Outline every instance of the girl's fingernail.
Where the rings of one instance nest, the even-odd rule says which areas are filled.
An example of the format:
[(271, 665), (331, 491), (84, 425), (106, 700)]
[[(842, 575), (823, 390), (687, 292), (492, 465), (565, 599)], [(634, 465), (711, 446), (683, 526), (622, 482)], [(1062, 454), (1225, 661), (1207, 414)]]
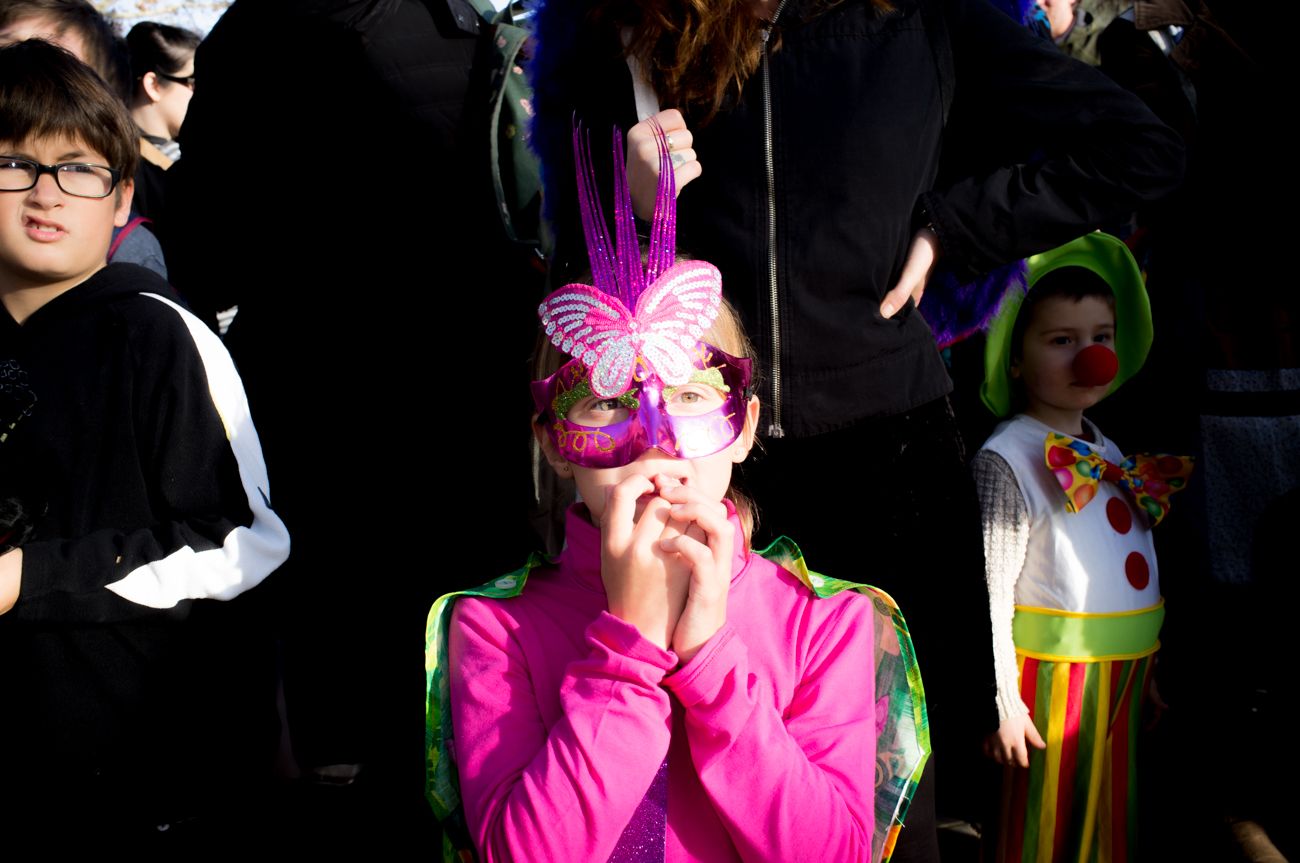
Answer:
[(882, 307), (882, 315), (885, 317), (891, 317), (895, 310), (895, 308), (892, 303), (885, 303)]

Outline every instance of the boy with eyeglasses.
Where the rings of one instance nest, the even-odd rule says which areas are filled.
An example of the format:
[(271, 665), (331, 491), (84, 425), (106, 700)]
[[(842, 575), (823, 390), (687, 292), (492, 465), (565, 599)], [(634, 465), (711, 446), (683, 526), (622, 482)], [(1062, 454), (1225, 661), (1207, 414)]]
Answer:
[(6, 741), (0, 793), (6, 823), (29, 827), (73, 823), (97, 838), (159, 836), (159, 826), (190, 823), (220, 803), (210, 799), (243, 764), (266, 755), (239, 751), (237, 706), (253, 702), (239, 664), (252, 656), (247, 629), (234, 634), (229, 613), (201, 600), (231, 600), (259, 583), (288, 556), (288, 534), (270, 504), (270, 485), (240, 380), (223, 346), (201, 322), (176, 304), (165, 281), (139, 266), (104, 263), (113, 227), (127, 218), (138, 151), (135, 128), (121, 103), (89, 68), (59, 47), (33, 40), (0, 48), (0, 690), (0, 741)]

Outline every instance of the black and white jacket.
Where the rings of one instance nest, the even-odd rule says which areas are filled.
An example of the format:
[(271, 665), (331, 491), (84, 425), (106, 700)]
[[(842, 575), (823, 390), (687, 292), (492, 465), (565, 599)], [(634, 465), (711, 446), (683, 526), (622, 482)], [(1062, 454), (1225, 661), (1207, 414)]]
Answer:
[(31, 537), (24, 541), (21, 592), (15, 607), (0, 618), (0, 651), (6, 700), (0, 730), (18, 734), (43, 771), (69, 768), (88, 775), (129, 774), (150, 759), (141, 754), (168, 714), (179, 713), (176, 677), (205, 672), (187, 659), (192, 648), (210, 654), (215, 641), (195, 637), (196, 600), (230, 600), (262, 582), (289, 554), (289, 533), (271, 506), (268, 475), (241, 381), (225, 348), (207, 327), (169, 298), (173, 291), (156, 274), (135, 265), (114, 264), (40, 308), (21, 325), (0, 312), (0, 427), (8, 432), (0, 446), (0, 495), (18, 499), (35, 515)]

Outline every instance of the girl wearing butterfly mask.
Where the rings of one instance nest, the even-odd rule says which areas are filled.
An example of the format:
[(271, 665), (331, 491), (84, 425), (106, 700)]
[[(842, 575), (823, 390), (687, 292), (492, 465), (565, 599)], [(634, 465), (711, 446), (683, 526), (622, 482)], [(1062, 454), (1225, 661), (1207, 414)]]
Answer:
[[(581, 133), (574, 131), (581, 205), (592, 265), (592, 284), (568, 284), (539, 307), (554, 372), (533, 384), (537, 436), (551, 469), (576, 481), (581, 500), (567, 514), (565, 550), (554, 560), (536, 555), (520, 570), (434, 604), (428, 628), (428, 798), (444, 826), (444, 858), (475, 852), (480, 860), (880, 860), (888, 857), (929, 749), (924, 703), (905, 623), (891, 599), (874, 589), (809, 572), (794, 544), (783, 539), (761, 552), (750, 550), (750, 506), (730, 489), (732, 468), (751, 450), (758, 413), (748, 346), (734, 313), (722, 303), (720, 275), (708, 262), (676, 260), (672, 169), (666, 147), (648, 257), (643, 264), (623, 178), (615, 176), (615, 236), (608, 237)], [(621, 160), (622, 138), (615, 132), (614, 153)]]

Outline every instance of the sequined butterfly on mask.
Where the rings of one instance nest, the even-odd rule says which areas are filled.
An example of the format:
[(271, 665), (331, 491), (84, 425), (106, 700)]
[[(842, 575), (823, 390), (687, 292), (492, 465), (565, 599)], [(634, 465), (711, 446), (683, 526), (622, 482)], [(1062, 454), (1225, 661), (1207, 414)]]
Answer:
[(683, 261), (668, 268), (637, 298), (634, 313), (616, 297), (585, 284), (569, 284), (549, 296), (539, 307), (538, 313), (552, 343), (564, 352), (582, 360), (590, 372), (591, 392), (603, 398), (617, 397), (631, 386), (638, 357), (668, 386), (685, 384), (696, 369), (692, 351), (716, 318), (721, 300), (721, 275), (713, 265), (700, 261)]

